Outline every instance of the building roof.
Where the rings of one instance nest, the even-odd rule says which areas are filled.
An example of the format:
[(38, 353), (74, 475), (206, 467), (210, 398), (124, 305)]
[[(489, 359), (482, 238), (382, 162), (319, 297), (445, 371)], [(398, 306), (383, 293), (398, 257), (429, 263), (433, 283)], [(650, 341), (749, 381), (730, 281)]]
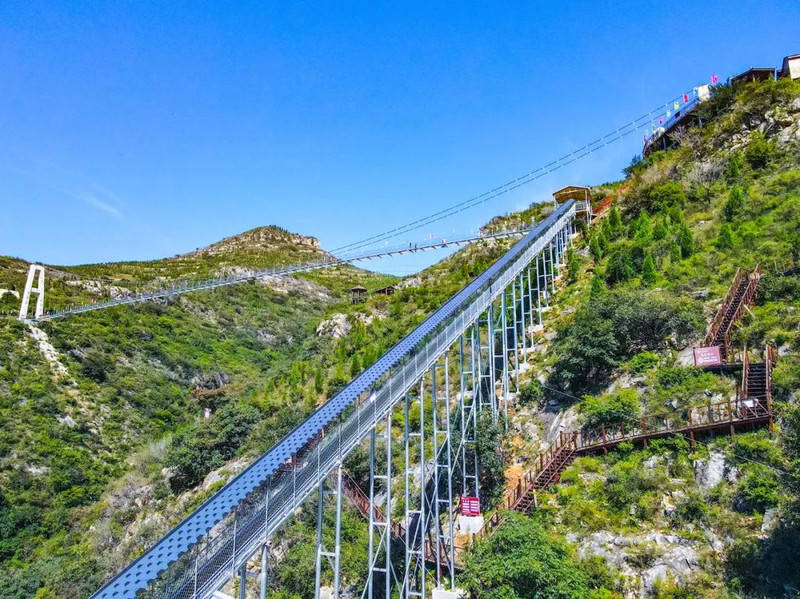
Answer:
[(357, 285), (357, 286), (352, 287), (351, 290), (353, 292), (366, 292), (367, 290), (365, 287)]
[(773, 77), (776, 69), (773, 67), (753, 67), (735, 76), (730, 78), (731, 83), (736, 83), (740, 81), (747, 80), (764, 79)]
[(570, 199), (577, 199), (582, 200), (591, 198), (590, 187), (570, 185), (553, 192), (553, 196), (556, 201), (560, 203)]

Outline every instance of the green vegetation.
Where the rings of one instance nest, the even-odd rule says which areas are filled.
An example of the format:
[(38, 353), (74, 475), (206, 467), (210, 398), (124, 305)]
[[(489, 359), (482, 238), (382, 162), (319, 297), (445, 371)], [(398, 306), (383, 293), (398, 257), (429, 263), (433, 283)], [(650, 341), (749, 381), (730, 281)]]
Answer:
[(483, 599), (547, 598), (558, 599), (610, 599), (622, 596), (614, 591), (615, 579), (598, 561), (581, 562), (576, 558), (573, 550), (566, 544), (548, 533), (544, 527), (533, 519), (514, 513), (508, 513), (506, 522), (488, 540), (480, 541), (466, 558), (462, 583), (471, 596)]

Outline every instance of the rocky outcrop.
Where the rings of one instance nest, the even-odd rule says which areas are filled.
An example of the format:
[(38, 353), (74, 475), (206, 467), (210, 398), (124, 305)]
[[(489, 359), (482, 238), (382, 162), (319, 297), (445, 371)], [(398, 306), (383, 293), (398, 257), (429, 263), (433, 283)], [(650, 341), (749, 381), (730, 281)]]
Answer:
[(567, 540), (578, 543), (578, 553), (580, 557), (598, 556), (604, 559), (608, 565), (618, 570), (633, 583), (629, 588), (628, 596), (648, 597), (653, 594), (657, 582), (673, 579), (679, 582), (686, 582), (700, 566), (700, 560), (695, 542), (683, 538), (676, 535), (653, 532), (641, 535), (617, 535), (608, 531), (598, 531), (581, 540), (573, 533), (567, 535)]
[(735, 480), (736, 476), (736, 470), (727, 463), (724, 453), (717, 450), (712, 450), (709, 454), (709, 459), (696, 459), (693, 463), (696, 484), (704, 491), (708, 491), (714, 488), (725, 479)]
[(339, 313), (333, 315), (330, 319), (324, 320), (317, 326), (316, 331), (317, 336), (322, 337), (330, 337), (336, 339), (344, 337), (350, 333), (352, 326), (346, 314)]

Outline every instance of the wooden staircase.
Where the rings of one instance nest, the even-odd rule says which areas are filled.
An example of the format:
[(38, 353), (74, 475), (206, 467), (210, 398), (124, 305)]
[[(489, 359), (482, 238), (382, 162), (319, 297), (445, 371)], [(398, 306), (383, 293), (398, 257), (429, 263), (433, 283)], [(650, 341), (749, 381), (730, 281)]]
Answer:
[(730, 358), (731, 341), (730, 337), (733, 327), (740, 319), (745, 308), (754, 304), (756, 288), (761, 275), (761, 268), (758, 264), (752, 273), (747, 273), (743, 268), (738, 268), (736, 274), (719, 310), (712, 321), (704, 342), (704, 346), (719, 346), (722, 359), (726, 361)]
[(559, 482), (561, 474), (572, 462), (575, 458), (575, 452), (571, 444), (565, 444), (558, 449), (547, 464), (532, 479), (526, 490), (512, 506), (513, 510), (523, 513), (527, 513), (533, 510), (536, 506), (536, 491), (545, 489), (551, 485)]

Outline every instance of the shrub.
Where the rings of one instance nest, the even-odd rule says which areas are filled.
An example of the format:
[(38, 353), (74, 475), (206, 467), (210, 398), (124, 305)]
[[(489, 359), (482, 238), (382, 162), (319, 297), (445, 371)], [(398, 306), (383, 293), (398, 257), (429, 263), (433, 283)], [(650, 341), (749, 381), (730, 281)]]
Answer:
[(730, 227), (727, 222), (723, 222), (720, 228), (720, 231), (716, 241), (716, 247), (720, 250), (724, 250), (733, 248), (733, 240), (731, 231)]
[(649, 194), (649, 206), (652, 211), (664, 211), (673, 207), (681, 207), (685, 205), (686, 201), (686, 195), (680, 184), (674, 181), (669, 181), (652, 189)]
[(541, 384), (538, 380), (531, 380), (520, 388), (519, 397), (519, 401), (524, 405), (529, 405), (538, 402), (541, 397), (543, 392), (543, 388)]
[[(589, 599), (595, 583), (610, 579), (609, 575), (598, 576), (598, 570), (603, 567), (597, 562), (584, 566), (574, 558), (568, 545), (553, 538), (542, 525), (531, 518), (513, 512), (508, 514), (506, 522), (489, 538), (476, 544), (473, 550), (465, 555), (462, 583), (470, 596), (485, 599), (505, 599), (535, 597), (554, 599)], [(590, 580), (587, 571), (595, 573), (599, 580)]]
[(695, 249), (694, 241), (692, 232), (686, 224), (682, 223), (679, 229), (677, 241), (680, 251), (681, 257), (685, 259), (689, 257), (694, 253)]
[(629, 362), (629, 367), (632, 372), (637, 373), (641, 373), (657, 365), (660, 361), (660, 356), (653, 352), (646, 351), (637, 354), (632, 357)]
[(81, 374), (86, 377), (100, 384), (105, 381), (112, 365), (110, 359), (103, 353), (98, 350), (89, 350), (82, 359), (81, 366)]
[(657, 279), (657, 273), (654, 260), (652, 254), (648, 254), (644, 261), (642, 268), (642, 281), (645, 285), (649, 286), (655, 283)]
[(169, 483), (174, 491), (181, 491), (198, 484), (210, 470), (222, 466), (225, 461), (233, 457), (241, 441), (261, 418), (261, 413), (254, 407), (248, 404), (228, 404), (222, 408), (208, 420), (188, 427), (173, 437), (166, 458), (166, 465), (175, 469)]
[(776, 152), (774, 145), (767, 140), (762, 132), (756, 131), (753, 135), (744, 152), (744, 159), (748, 162), (752, 169), (757, 170), (763, 169), (768, 166), (770, 162), (773, 158)]
[(580, 406), (580, 411), (584, 425), (590, 427), (596, 427), (631, 421), (639, 416), (639, 404), (636, 389), (622, 389), (616, 392), (605, 395), (597, 396), (586, 395)]
[(739, 486), (735, 507), (741, 512), (757, 511), (763, 513), (766, 509), (776, 506), (780, 499), (779, 489), (777, 477), (773, 471), (760, 464), (749, 464)]

